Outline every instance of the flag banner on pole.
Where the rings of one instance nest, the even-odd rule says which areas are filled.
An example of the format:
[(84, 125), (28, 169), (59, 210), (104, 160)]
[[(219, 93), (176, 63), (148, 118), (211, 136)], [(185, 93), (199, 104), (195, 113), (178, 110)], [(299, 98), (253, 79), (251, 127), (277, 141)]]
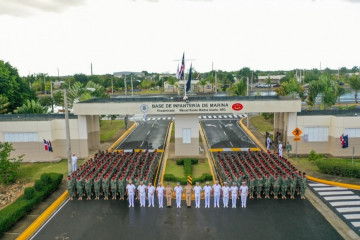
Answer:
[(53, 152), (53, 150), (52, 145), (50, 139), (48, 142), (48, 148), (49, 152)]
[(191, 89), (191, 84), (192, 70), (192, 63), (190, 67), (188, 82), (187, 80), (186, 87), (186, 92), (189, 92)]
[(185, 63), (184, 53), (183, 52), (182, 62), (179, 72), (179, 78), (180, 80), (184, 80)]
[(48, 150), (48, 145), (46, 140), (44, 139), (43, 138), (44, 147), (47, 152)]

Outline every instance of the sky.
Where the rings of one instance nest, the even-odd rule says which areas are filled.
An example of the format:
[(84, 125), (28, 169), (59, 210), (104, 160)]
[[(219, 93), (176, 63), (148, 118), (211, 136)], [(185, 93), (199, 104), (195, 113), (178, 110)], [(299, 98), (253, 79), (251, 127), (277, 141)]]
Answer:
[(191, 62), (196, 70), (202, 72), (210, 71), (212, 67), (216, 70), (233, 71), (246, 67), (261, 70), (274, 70), (307, 69), (328, 67), (337, 69), (344, 66), (350, 68), (360, 65), (360, 0), (100, 0), (0, 0), (0, 59), (16, 67), (22, 76), (35, 73), (46, 73), (53, 76), (59, 74), (63, 76), (79, 73), (90, 74), (90, 66), (92, 62), (94, 74), (104, 74), (122, 71), (142, 71), (168, 73), (175, 73), (179, 62), (184, 51), (187, 70)]

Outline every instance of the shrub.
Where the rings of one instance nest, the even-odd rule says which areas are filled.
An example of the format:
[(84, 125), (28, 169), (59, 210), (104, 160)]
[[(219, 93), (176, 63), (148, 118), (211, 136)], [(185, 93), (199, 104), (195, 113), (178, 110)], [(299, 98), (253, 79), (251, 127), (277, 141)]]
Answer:
[[(1, 210), (0, 211), (0, 235), (7, 230), (15, 223), (21, 218), (33, 209), (36, 204), (40, 202), (49, 195), (56, 190), (58, 186), (62, 180), (63, 174), (53, 173), (48, 174), (49, 178), (49, 184), (47, 185), (43, 184), (43, 188), (40, 192), (36, 190), (32, 187), (25, 188), (24, 194), (21, 196), (13, 203)], [(43, 177), (44, 173), (40, 179), (48, 177)]]
[(38, 191), (42, 191), (43, 190), (45, 186), (43, 182), (40, 180), (36, 180), (34, 186), (35, 190)]
[(167, 181), (173, 181), (171, 182), (176, 181), (176, 177), (172, 174), (164, 174), (164, 180)]
[(199, 159), (198, 161), (198, 159), (193, 159), (185, 158), (187, 159), (182, 159), (176, 160), (176, 165), (184, 165), (184, 161), (187, 160), (191, 160), (191, 164), (198, 164)]
[(33, 187), (28, 187), (24, 189), (24, 199), (29, 200), (33, 198), (34, 194), (35, 191)]
[(312, 150), (311, 151), (308, 157), (309, 162), (310, 161), (313, 161), (323, 158), (323, 155), (321, 154), (317, 154), (316, 151)]
[(22, 155), (17, 158), (10, 158), (11, 152), (15, 150), (12, 144), (7, 142), (4, 143), (0, 142), (0, 183), (5, 184), (9, 184), (15, 182), (19, 174), (20, 163), (23, 159), (23, 155)]
[(320, 159), (315, 162), (320, 171), (321, 172), (327, 174), (345, 177), (358, 178), (360, 178), (360, 169), (359, 164), (352, 165), (349, 161), (345, 160), (329, 159)]
[(46, 185), (50, 183), (51, 181), (50, 175), (47, 173), (45, 173), (41, 175), (40, 179), (43, 184), (44, 182), (44, 185)]
[(195, 182), (199, 182), (212, 181), (213, 180), (212, 175), (207, 173), (204, 173), (201, 177), (197, 178), (194, 178), (193, 180), (193, 184), (197, 183)]
[(186, 177), (189, 176), (193, 175), (192, 174), (192, 170), (191, 159), (185, 159), (184, 162), (184, 173)]

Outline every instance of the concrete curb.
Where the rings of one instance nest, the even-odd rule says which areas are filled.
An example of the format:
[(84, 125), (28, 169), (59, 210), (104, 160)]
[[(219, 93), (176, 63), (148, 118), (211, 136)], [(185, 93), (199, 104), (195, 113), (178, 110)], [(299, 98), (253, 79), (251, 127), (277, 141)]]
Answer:
[[(160, 169), (161, 171), (161, 176), (160, 181), (163, 186), (163, 179), (166, 168), (166, 166), (168, 155), (169, 142), (170, 142), (172, 128), (173, 126), (173, 121), (172, 121), (170, 122), (169, 122), (166, 134), (163, 145), (164, 147), (164, 149), (162, 149), (162, 153), (160, 159), (161, 159), (161, 163), (160, 161), (157, 172), (155, 178), (154, 186), (156, 186), (156, 184), (158, 181), (158, 176)], [(163, 165), (162, 167), (160, 166)]]
[(360, 190), (360, 185), (349, 184), (336, 182), (320, 179), (309, 176), (307, 176), (308, 180), (315, 181), (317, 182), (326, 184), (335, 186), (347, 188), (356, 190)]
[(16, 239), (18, 240), (29, 239), (46, 221), (59, 207), (68, 197), (68, 191), (66, 190), (63, 194), (48, 207), (32, 224)]
[(124, 138), (125, 138), (138, 126), (137, 123), (134, 122), (131, 127), (127, 130), (114, 142), (108, 150), (109, 151), (115, 150), (115, 147), (120, 144), (120, 142), (124, 140)]
[(252, 139), (260, 148), (261, 149), (266, 152), (267, 152), (267, 150), (263, 144), (254, 136), (251, 132), (243, 123), (243, 120), (246, 118), (242, 118), (239, 122), (240, 125), (243, 129)]

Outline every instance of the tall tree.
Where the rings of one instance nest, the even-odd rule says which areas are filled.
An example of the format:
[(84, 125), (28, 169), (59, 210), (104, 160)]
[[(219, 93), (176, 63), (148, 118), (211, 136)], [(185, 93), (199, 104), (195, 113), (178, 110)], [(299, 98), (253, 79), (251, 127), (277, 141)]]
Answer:
[(204, 93), (205, 87), (205, 86), (207, 83), (206, 79), (201, 79), (198, 83), (201, 87), (202, 85), (202, 89)]
[(19, 114), (42, 114), (47, 113), (47, 108), (42, 106), (40, 103), (33, 100), (26, 100), (26, 103), (21, 106), (16, 108), (18, 109), (14, 110), (14, 113)]
[(0, 114), (3, 114), (8, 112), (8, 109), (7, 109), (10, 103), (9, 102), (7, 97), (2, 95), (0, 95)]
[(233, 91), (235, 95), (240, 96), (245, 96), (247, 92), (247, 88), (246, 81), (244, 80), (240, 80), (237, 84), (233, 85)]
[(20, 106), (28, 99), (30, 100), (37, 99), (35, 92), (30, 89), (28, 81), (27, 83), (21, 78), (19, 76), (17, 69), (13, 67), (8, 63), (0, 60), (0, 95), (6, 96), (9, 102), (8, 109), (9, 112), (12, 112), (16, 107)]
[(350, 77), (350, 86), (353, 91), (354, 89), (354, 93), (355, 103), (358, 103), (358, 98), (357, 100), (358, 92), (360, 89), (360, 77), (358, 75), (354, 75)]

